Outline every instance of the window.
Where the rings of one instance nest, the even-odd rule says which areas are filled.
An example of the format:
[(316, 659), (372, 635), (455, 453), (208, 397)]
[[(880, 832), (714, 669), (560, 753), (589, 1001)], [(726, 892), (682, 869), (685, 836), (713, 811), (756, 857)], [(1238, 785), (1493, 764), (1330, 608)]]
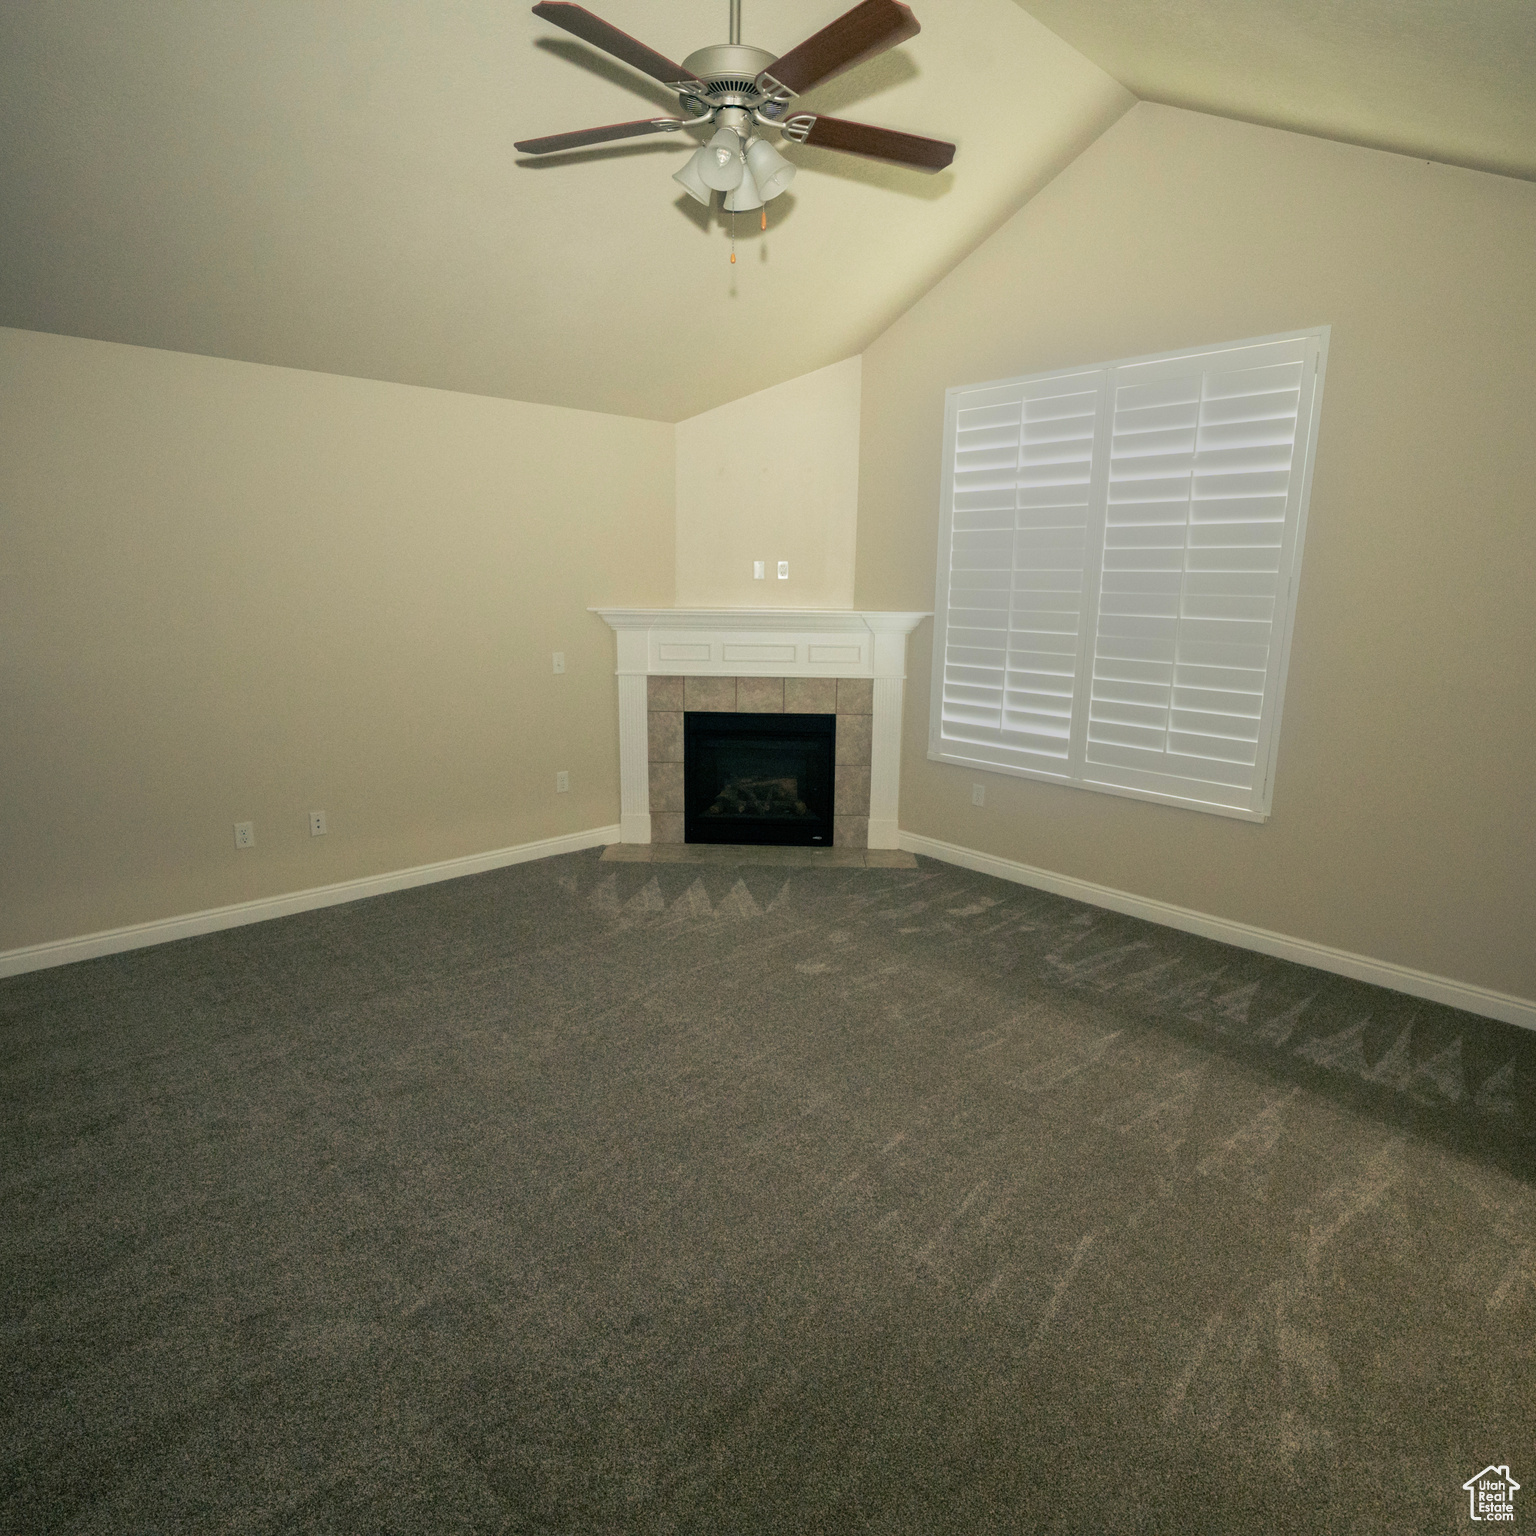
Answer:
[(949, 390), (947, 396), (929, 757), (1257, 820), (1268, 815), (1328, 329), (1307, 332)]

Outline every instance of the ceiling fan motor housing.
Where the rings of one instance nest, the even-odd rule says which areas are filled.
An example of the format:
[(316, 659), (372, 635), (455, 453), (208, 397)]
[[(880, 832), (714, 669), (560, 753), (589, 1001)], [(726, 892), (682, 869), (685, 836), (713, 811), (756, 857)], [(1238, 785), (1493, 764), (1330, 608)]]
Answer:
[(775, 62), (775, 56), (764, 49), (742, 44), (721, 44), (694, 51), (683, 62), (684, 67), (698, 77), (700, 83), (680, 82), (677, 87), (685, 109), (697, 115), (713, 112), (722, 107), (738, 107), (750, 112), (763, 108), (765, 116), (775, 117), (777, 105), (758, 86), (757, 77)]

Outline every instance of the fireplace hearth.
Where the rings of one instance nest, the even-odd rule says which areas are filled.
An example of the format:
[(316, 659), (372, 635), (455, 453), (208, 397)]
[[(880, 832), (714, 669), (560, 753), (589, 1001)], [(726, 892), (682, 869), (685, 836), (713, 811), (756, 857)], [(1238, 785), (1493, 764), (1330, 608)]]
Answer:
[(688, 842), (832, 847), (837, 716), (831, 714), (760, 713), (688, 711), (684, 715), (684, 840)]

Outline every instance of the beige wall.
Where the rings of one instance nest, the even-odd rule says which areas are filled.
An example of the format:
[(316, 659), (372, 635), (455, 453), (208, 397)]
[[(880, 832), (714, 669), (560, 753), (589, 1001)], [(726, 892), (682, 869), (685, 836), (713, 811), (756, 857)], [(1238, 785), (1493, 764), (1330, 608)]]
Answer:
[[(12, 330), (0, 332), (0, 951), (618, 822), (613, 636), (587, 603), (673, 601), (673, 429), (671, 425)], [(257, 847), (237, 853), (231, 824), (254, 820)], [(328, 811), (328, 836), (307, 836), (309, 809)], [(570, 793), (553, 794), (559, 768), (572, 772)], [(550, 652), (564, 650), (568, 672), (553, 676)]]
[[(849, 608), (852, 602), (858, 494), (861, 362), (857, 357), (788, 381), (677, 424), (676, 589), (680, 606)], [(789, 560), (790, 578), (780, 581), (774, 573), (780, 560)], [(766, 579), (753, 580), (753, 561), (766, 561)]]
[[(926, 758), (931, 628), (914, 636), (902, 788), (902, 827), (1043, 868), (1527, 998), (1536, 998), (1536, 439), (1536, 186), (1146, 104), (1139, 105), (870, 347), (864, 356), (857, 607), (932, 607), (944, 393), (947, 386), (1326, 323), (1333, 328), (1271, 821), (1261, 825), (934, 763)], [(986, 778), (986, 808), (970, 806), (970, 783)]]

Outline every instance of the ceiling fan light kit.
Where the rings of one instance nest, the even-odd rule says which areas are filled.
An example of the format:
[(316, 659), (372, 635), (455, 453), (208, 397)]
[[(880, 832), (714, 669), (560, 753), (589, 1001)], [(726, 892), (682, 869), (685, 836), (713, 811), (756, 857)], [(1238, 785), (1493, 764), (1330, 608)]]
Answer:
[(666, 85), (678, 95), (683, 117), (649, 119), (516, 142), (519, 152), (538, 155), (695, 126), (713, 126), (715, 133), (672, 178), (694, 199), (709, 207), (716, 191), (725, 193), (724, 208), (732, 212), (757, 209), (789, 188), (797, 169), (754, 129), (774, 129), (789, 141), (879, 160), (931, 173), (949, 166), (956, 150), (952, 143), (808, 112), (787, 114), (788, 103), (807, 90), (917, 34), (920, 28), (910, 9), (898, 0), (865, 0), (781, 57), (740, 42), (740, 0), (731, 0), (731, 42), (696, 50), (678, 65), (578, 5), (558, 0), (539, 0), (532, 12)]

